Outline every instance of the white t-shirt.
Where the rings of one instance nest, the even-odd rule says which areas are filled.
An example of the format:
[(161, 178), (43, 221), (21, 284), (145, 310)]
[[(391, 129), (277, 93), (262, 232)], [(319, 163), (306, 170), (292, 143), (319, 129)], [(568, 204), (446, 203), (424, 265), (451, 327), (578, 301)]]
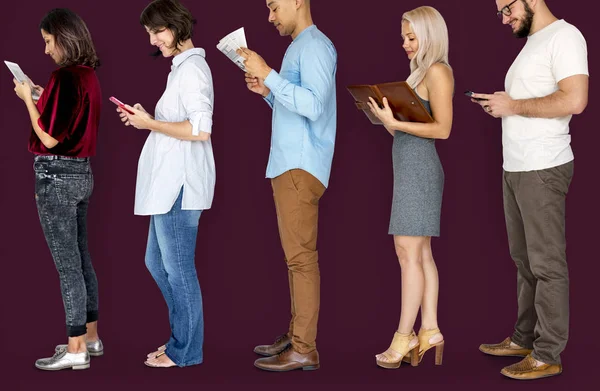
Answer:
[[(149, 215), (164, 214), (170, 211), (183, 186), (182, 210), (203, 210), (211, 208), (215, 184), (215, 165), (211, 141), (186, 141), (177, 139), (156, 131), (151, 131), (143, 148), (138, 163), (134, 213), (138, 215)], [(173, 57), (171, 72), (168, 77), (167, 86), (155, 109), (155, 120), (167, 122), (180, 122), (188, 120), (192, 125), (192, 135), (197, 136), (200, 131), (211, 133), (214, 94), (211, 72), (205, 58), (205, 50), (195, 47)]]
[[(526, 43), (507, 73), (505, 81), (505, 89), (512, 99), (532, 99), (550, 95), (558, 90), (558, 82), (568, 77), (581, 74), (588, 75), (587, 48), (585, 39), (576, 27), (562, 20), (558, 20), (529, 36)], [(534, 118), (519, 116), (502, 117), (503, 141), (504, 170), (513, 172), (539, 170), (554, 167), (572, 161), (574, 157), (570, 146), (569, 123), (572, 115), (563, 117), (551, 118)]]

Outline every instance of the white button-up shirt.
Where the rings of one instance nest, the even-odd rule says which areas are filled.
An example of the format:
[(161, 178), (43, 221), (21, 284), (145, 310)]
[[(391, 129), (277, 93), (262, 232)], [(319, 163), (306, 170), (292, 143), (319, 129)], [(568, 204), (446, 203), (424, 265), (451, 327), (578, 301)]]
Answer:
[[(136, 188), (134, 214), (139, 215), (147, 215), (164, 214), (170, 211), (183, 186), (182, 210), (204, 210), (210, 208), (213, 200), (215, 181), (215, 166), (211, 141), (186, 141), (177, 139), (155, 131), (151, 131), (143, 148), (139, 159)], [(155, 108), (155, 120), (167, 122), (180, 122), (188, 120), (192, 125), (192, 134), (196, 136), (200, 131), (211, 133), (214, 96), (211, 71), (205, 59), (205, 50), (195, 47), (173, 57), (171, 72), (168, 77), (166, 89)]]

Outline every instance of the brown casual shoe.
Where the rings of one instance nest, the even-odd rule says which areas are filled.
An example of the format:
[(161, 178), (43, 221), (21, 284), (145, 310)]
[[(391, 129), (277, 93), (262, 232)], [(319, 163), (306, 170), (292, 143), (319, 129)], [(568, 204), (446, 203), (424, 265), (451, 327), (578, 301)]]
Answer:
[(283, 372), (299, 369), (306, 370), (314, 370), (319, 369), (319, 356), (317, 350), (311, 352), (306, 354), (302, 354), (295, 351), (291, 345), (278, 355), (270, 357), (257, 359), (254, 364), (257, 368), (268, 371)]
[(501, 374), (510, 378), (520, 380), (531, 380), (558, 375), (562, 372), (562, 365), (558, 364), (544, 364), (540, 366), (536, 366), (536, 360), (531, 355), (527, 355), (526, 358), (519, 362), (501, 369)]
[(506, 356), (525, 357), (531, 353), (533, 349), (528, 349), (520, 347), (516, 348), (511, 346), (511, 338), (509, 337), (500, 343), (496, 344), (484, 344), (480, 345), (479, 350), (484, 353), (489, 355), (498, 356)]
[(254, 352), (260, 355), (268, 357), (274, 356), (280, 353), (286, 349), (291, 343), (291, 338), (287, 335), (289, 334), (285, 334), (278, 337), (273, 344), (269, 345), (259, 345), (254, 348)]

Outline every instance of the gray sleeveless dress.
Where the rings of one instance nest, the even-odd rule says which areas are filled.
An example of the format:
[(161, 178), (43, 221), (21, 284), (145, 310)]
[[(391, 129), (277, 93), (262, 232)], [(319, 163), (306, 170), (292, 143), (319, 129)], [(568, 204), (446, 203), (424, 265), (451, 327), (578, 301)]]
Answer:
[[(399, 131), (396, 131), (394, 138), (392, 151), (393, 155), (394, 187), (391, 216), (388, 234), (406, 236), (440, 236), (440, 221), (444, 176), (444, 172), (435, 147), (435, 140), (419, 137)], [(429, 101), (421, 99), (426, 109), (431, 113)]]

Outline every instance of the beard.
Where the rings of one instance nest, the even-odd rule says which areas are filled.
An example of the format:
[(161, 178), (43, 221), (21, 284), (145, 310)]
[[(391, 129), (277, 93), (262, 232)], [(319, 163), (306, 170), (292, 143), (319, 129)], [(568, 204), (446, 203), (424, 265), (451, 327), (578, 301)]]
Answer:
[(520, 25), (519, 29), (513, 32), (513, 35), (517, 38), (525, 38), (529, 36), (533, 21), (534, 13), (527, 3), (523, 0), (521, 0), (524, 6), (525, 14), (524, 18), (519, 21)]

